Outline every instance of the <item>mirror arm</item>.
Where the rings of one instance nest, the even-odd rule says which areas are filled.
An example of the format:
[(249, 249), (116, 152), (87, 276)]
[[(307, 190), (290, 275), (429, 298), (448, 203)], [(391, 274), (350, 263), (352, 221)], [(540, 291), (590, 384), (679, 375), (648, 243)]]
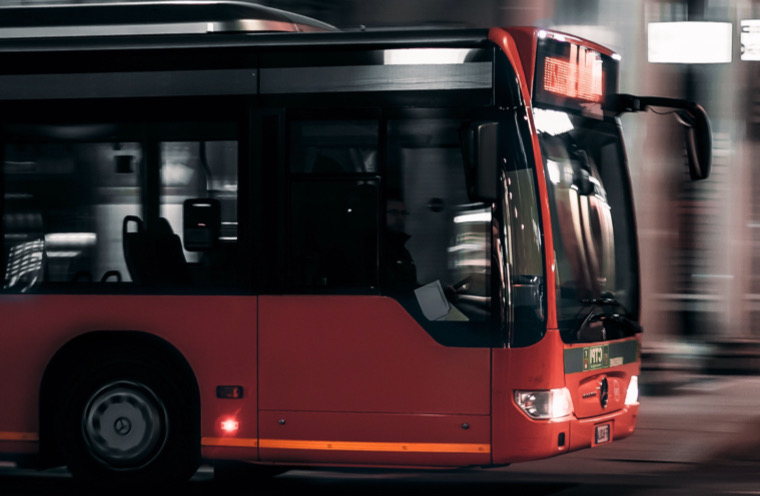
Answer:
[(682, 110), (692, 110), (700, 107), (695, 102), (679, 99), (663, 97), (642, 97), (630, 94), (612, 94), (607, 97), (604, 104), (604, 108), (613, 112), (618, 115), (625, 112), (634, 112), (647, 111), (651, 107), (665, 107)]
[(617, 116), (625, 112), (633, 112), (646, 111), (653, 107), (669, 108), (686, 131), (685, 143), (690, 175), (693, 180), (706, 179), (710, 174), (712, 155), (712, 137), (710, 121), (704, 109), (695, 102), (679, 99), (660, 97), (640, 97), (628, 94), (614, 94), (608, 96), (605, 100), (603, 108)]

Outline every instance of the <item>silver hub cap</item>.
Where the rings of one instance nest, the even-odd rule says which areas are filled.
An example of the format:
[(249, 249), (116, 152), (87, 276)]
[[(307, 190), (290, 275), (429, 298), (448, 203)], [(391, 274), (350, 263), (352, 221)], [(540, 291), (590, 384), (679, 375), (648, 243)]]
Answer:
[(134, 469), (145, 465), (153, 460), (165, 442), (168, 431), (166, 411), (162, 403), (154, 393), (144, 385), (125, 381), (121, 381), (108, 384), (95, 393), (90, 399), (84, 410), (83, 421), (83, 433), (86, 444), (91, 453), (102, 463), (113, 468)]

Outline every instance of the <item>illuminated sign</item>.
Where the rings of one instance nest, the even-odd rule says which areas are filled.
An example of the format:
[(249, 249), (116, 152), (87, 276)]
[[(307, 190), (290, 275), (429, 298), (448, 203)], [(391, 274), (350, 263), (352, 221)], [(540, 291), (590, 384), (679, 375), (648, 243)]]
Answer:
[(648, 24), (647, 56), (650, 63), (693, 63), (697, 64), (728, 63), (732, 61), (732, 22), (707, 22), (685, 21), (683, 22), (654, 22)]
[(574, 44), (571, 45), (568, 60), (555, 57), (545, 57), (544, 62), (543, 89), (551, 93), (571, 98), (594, 102), (602, 102), (604, 94), (604, 81), (603, 62), (599, 53)]
[(746, 61), (756, 61), (760, 60), (760, 20), (756, 19), (748, 19), (746, 20), (741, 20), (741, 31), (740, 35), (741, 53), (741, 60)]
[(552, 36), (548, 35), (538, 40), (534, 85), (533, 100), (537, 107), (576, 111), (588, 116), (598, 118), (602, 118), (602, 105), (607, 94), (617, 93), (618, 70), (619, 58), (614, 54), (603, 53), (580, 42), (556, 35)]

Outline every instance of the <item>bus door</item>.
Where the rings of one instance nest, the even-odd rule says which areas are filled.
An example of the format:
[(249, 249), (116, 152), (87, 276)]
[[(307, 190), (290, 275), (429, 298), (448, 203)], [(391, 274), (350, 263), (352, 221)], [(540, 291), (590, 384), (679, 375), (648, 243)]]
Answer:
[[(261, 294), (259, 305), (260, 454), (262, 461), (437, 466), (477, 464), (490, 462), (490, 344), (482, 332), (488, 320), (489, 265), (490, 209), (468, 201), (458, 132), (462, 121), (438, 112), (409, 110), (381, 117), (381, 112), (331, 111), (331, 117), (308, 112), (280, 114), (281, 137), (263, 144), (281, 143), (280, 159), (286, 172), (279, 187), (286, 201), (271, 212), (279, 216), (280, 264), (286, 277), (281, 294)], [(462, 296), (458, 309), (444, 296), (459, 282)], [(403, 248), (387, 246), (396, 229)], [(401, 269), (395, 278), (386, 276), (388, 269)], [(424, 308), (419, 304), (426, 299), (434, 302)]]

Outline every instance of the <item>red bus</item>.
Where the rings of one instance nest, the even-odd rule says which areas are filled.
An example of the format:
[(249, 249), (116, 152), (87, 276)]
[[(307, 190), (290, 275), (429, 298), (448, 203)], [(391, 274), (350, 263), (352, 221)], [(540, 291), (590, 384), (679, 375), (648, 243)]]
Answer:
[(696, 180), (709, 174), (710, 126), (702, 107), (686, 101), (617, 95), (618, 56), (606, 48), (572, 36), (530, 28), (339, 31), (321, 22), (265, 7), (231, 2), (15, 7), (0, 10), (0, 149), (2, 153), (2, 294), (0, 298), (0, 458), (24, 466), (66, 466), (81, 480), (112, 485), (183, 480), (204, 463), (214, 463), (220, 474), (267, 473), (293, 466), (441, 467), (496, 466), (544, 458), (621, 439), (633, 433), (636, 424), (641, 353), (639, 273), (633, 200), (619, 114), (668, 106), (685, 127), (689, 169)]

